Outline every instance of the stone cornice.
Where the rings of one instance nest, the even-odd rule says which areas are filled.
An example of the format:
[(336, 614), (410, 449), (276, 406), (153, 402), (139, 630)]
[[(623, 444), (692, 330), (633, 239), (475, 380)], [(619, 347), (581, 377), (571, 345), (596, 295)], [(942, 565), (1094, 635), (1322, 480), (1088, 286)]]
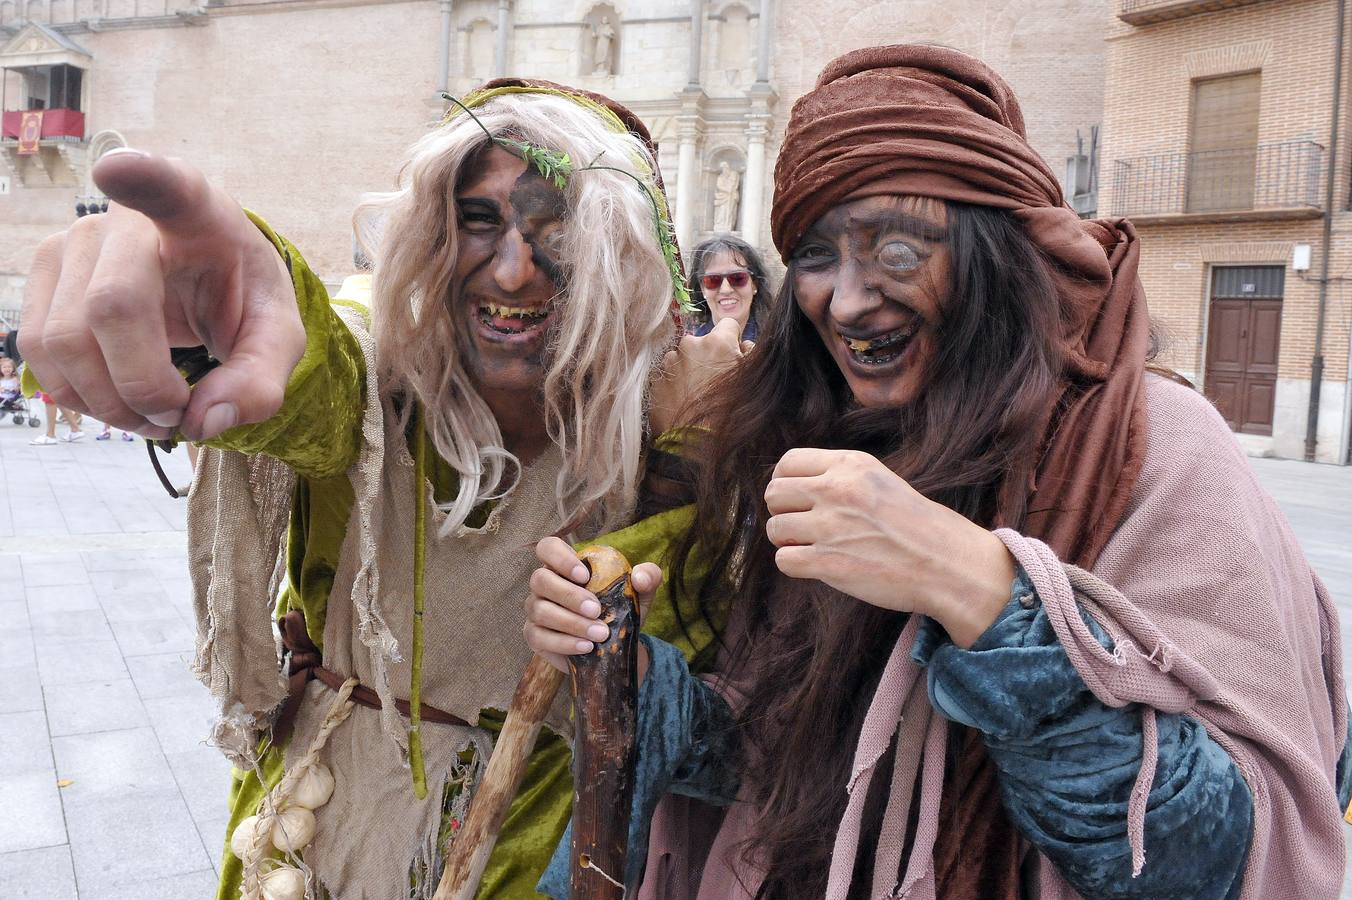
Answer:
[(266, 0), (258, 3), (221, 4), (213, 3), (208, 5), (207, 9), (211, 17), (277, 13), (297, 10), (346, 8), (366, 6), (402, 5), (417, 5), (415, 0)]

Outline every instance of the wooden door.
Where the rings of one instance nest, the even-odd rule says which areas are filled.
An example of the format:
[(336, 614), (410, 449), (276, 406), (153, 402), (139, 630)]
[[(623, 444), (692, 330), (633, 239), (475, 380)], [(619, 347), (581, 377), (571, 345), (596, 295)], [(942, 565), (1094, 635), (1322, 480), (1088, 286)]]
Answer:
[(1264, 267), (1260, 269), (1217, 270), (1213, 285), (1207, 342), (1206, 391), (1233, 429), (1240, 432), (1263, 435), (1272, 435), (1282, 310), (1280, 267)]

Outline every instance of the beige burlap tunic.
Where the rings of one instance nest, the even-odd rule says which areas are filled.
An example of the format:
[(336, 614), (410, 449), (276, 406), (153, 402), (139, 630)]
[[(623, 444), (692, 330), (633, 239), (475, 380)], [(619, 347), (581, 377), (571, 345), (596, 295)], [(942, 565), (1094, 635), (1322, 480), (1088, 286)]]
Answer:
[[(495, 507), (481, 528), (462, 527), (439, 538), (444, 515), (435, 505), (430, 484), (415, 485), (413, 461), (396, 414), (369, 381), (358, 462), (348, 472), (355, 495), (324, 626), (324, 666), (376, 690), (385, 705), (380, 711), (358, 706), (328, 739), (322, 758), (336, 776), (333, 797), (316, 812), (317, 832), (303, 857), (322, 885), (335, 896), (401, 900), (409, 896), (409, 871), (436, 871), (440, 862), (435, 847), (447, 782), (470, 780), (459, 753), (473, 746), (480, 765), (490, 753), (490, 737), (483, 729), (427, 723), (422, 726), (428, 796), (416, 799), (407, 759), (407, 725), (390, 700), (409, 697), (413, 617), (413, 549), (416, 503), (426, 504), (424, 581), (428, 596), (440, 599), (424, 613), (423, 702), (475, 723), (482, 708), (506, 709), (530, 653), (521, 636), (526, 585), (536, 563), (532, 545), (558, 527), (554, 491), (561, 456), (553, 449), (525, 469), (515, 490)], [(200, 460), (189, 511), (190, 555), (199, 625), (196, 671), (223, 705), (215, 739), (238, 766), (253, 767), (258, 743), (287, 692), (271, 604), (277, 595), (294, 476), (286, 467), (266, 458), (210, 449)], [(335, 697), (320, 681), (308, 683), (286, 756), (288, 767), (305, 752)], [(374, 371), (371, 342), (359, 315), (343, 311), (342, 315), (360, 343), (370, 371)], [(567, 698), (561, 694), (545, 723), (555, 731), (569, 735)], [(470, 794), (458, 792), (461, 806)]]

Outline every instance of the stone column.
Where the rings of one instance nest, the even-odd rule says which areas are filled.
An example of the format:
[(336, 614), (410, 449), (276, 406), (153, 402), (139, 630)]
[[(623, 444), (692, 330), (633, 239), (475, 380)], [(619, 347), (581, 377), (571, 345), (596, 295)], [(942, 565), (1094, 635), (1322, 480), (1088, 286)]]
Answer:
[(700, 124), (698, 115), (683, 115), (676, 121), (677, 135), (680, 139), (680, 149), (676, 164), (676, 241), (686, 254), (690, 250), (695, 237), (695, 204), (699, 202), (699, 140)]
[(743, 239), (754, 247), (760, 248), (760, 227), (763, 214), (763, 201), (766, 160), (766, 139), (768, 132), (769, 115), (754, 113), (748, 116), (746, 170), (742, 190), (739, 230)]
[(771, 112), (778, 95), (768, 83), (758, 82), (747, 92), (750, 106), (747, 116), (747, 165), (743, 188), (740, 230), (743, 238), (754, 247), (761, 248), (761, 228), (764, 217), (764, 196), (767, 173), (766, 142), (772, 123)]
[(510, 0), (498, 0), (497, 32), (494, 65), (495, 76), (500, 77), (507, 75), (508, 36), (510, 24)]
[(761, 0), (758, 23), (758, 44), (756, 64), (757, 73), (756, 78), (757, 83), (768, 83), (770, 44), (770, 23), (772, 7), (772, 0)]
[(725, 17), (721, 15), (709, 16), (707, 41), (708, 47), (707, 56), (711, 63), (711, 70), (716, 84), (721, 84), (719, 78), (722, 74), (720, 70), (721, 52), (721, 45), (723, 36)]
[(439, 0), (441, 16), (441, 29), (437, 75), (435, 81), (438, 91), (449, 91), (449, 73), (451, 46), (453, 30), (453, 0)]
[(702, 43), (702, 29), (705, 16), (705, 0), (691, 0), (691, 26), (687, 89), (698, 88), (701, 83)]

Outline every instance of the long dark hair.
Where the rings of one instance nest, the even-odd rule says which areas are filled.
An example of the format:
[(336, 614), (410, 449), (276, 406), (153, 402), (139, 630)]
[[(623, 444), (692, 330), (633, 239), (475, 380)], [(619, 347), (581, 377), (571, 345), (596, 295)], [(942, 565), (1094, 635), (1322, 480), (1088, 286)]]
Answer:
[[(844, 809), (852, 752), (881, 669), (905, 621), (905, 615), (873, 607), (813, 581), (787, 579), (778, 573), (765, 532), (764, 488), (779, 457), (791, 447), (847, 448), (871, 452), (923, 494), (986, 526), (994, 523), (1000, 488), (1007, 478), (1027, 479), (1036, 462), (1047, 412), (1061, 389), (1060, 308), (1048, 264), (1008, 212), (949, 201), (950, 284), (938, 327), (935, 357), (919, 398), (901, 410), (859, 409), (840, 371), (796, 302), (792, 267), (766, 320), (758, 347), (709, 395), (705, 422), (719, 439), (699, 458), (695, 524), (674, 550), (673, 567), (677, 596), (697, 595), (699, 610), (716, 621), (734, 605), (727, 676), (746, 696), (739, 719), (744, 788), (761, 815), (757, 829), (742, 852), (768, 874), (760, 895), (768, 899), (822, 896), (836, 828)], [(696, 593), (684, 579), (684, 569), (697, 545), (713, 568)]]
[(758, 313), (770, 302), (772, 291), (764, 264), (756, 250), (747, 242), (733, 235), (725, 234), (714, 236), (702, 242), (692, 251), (688, 278), (691, 291), (691, 297), (697, 309), (696, 315), (704, 323), (712, 320), (711, 311), (702, 290), (701, 281), (715, 255), (724, 252), (730, 253), (746, 267), (756, 290), (753, 298), (748, 322), (755, 322), (759, 328)]

